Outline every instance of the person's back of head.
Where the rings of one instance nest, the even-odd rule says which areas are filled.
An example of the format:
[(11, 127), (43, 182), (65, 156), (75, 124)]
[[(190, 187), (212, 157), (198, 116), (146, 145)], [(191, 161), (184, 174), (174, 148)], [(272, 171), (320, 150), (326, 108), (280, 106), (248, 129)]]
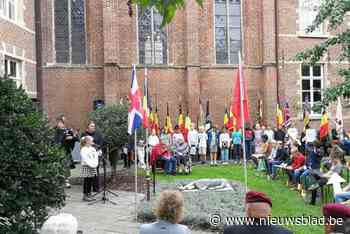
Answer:
[(40, 233), (43, 234), (75, 234), (77, 233), (78, 225), (77, 219), (73, 216), (70, 214), (62, 213), (55, 216), (51, 216), (43, 225)]
[(272, 202), (270, 198), (265, 194), (260, 192), (252, 191), (251, 191), (246, 194), (245, 202), (246, 204), (246, 214), (248, 217), (255, 218), (266, 218), (272, 215)]
[(160, 196), (156, 210), (156, 214), (158, 218), (158, 219), (166, 221), (170, 223), (176, 224), (182, 221), (183, 217), (184, 199), (182, 193), (178, 191), (173, 191), (168, 190), (161, 192)]

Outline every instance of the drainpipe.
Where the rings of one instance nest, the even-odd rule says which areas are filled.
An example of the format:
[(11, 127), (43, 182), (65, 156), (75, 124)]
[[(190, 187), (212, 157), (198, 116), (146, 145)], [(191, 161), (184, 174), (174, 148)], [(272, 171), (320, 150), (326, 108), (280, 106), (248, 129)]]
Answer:
[(34, 1), (35, 19), (35, 30), (36, 50), (36, 66), (37, 94), (37, 98), (39, 102), (40, 107), (42, 108), (43, 106), (43, 91), (42, 70), (42, 40), (41, 19), (41, 0), (36, 0)]
[(278, 51), (279, 47), (279, 34), (278, 11), (278, 0), (274, 0), (275, 10), (274, 9), (275, 27), (275, 50), (276, 68), (276, 91), (277, 101), (278, 105), (280, 103), (279, 88), (279, 80), (280, 76), (279, 71), (279, 55)]

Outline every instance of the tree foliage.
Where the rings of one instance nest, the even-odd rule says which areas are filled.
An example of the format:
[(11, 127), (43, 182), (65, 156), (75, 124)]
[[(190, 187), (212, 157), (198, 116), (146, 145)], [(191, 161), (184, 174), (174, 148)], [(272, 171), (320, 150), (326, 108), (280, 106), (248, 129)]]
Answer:
[[(185, 0), (132, 0), (132, 3), (136, 4), (141, 7), (141, 11), (143, 12), (146, 8), (150, 8), (154, 7), (163, 17), (162, 26), (166, 26), (165, 25), (170, 23), (175, 15), (176, 11), (185, 7)], [(199, 6), (203, 7), (203, 0), (196, 0)]]
[(0, 161), (0, 233), (13, 234), (36, 234), (37, 230), (47, 218), (49, 208), (59, 208), (63, 206), (65, 198), (64, 187), (64, 167), (64, 153), (57, 147), (53, 145), (53, 129), (50, 128), (48, 120), (44, 117), (42, 113), (37, 111), (35, 106), (23, 89), (17, 87), (13, 81), (6, 79), (0, 79), (0, 150), (1, 154)]
[[(308, 27), (307, 32), (312, 32), (323, 23), (328, 21), (330, 30), (339, 32), (336, 35), (313, 47), (297, 54), (297, 59), (304, 62), (312, 65), (320, 61), (325, 54), (333, 47), (339, 47), (341, 51), (336, 59), (340, 61), (350, 61), (350, 29), (346, 27), (348, 29), (341, 30), (346, 18), (346, 14), (350, 11), (350, 0), (323, 0), (317, 16), (312, 26)], [(326, 106), (331, 102), (335, 101), (339, 95), (347, 98), (350, 97), (350, 69), (340, 69), (338, 73), (343, 78), (343, 82), (335, 86), (325, 89), (324, 96), (322, 102), (322, 106)]]

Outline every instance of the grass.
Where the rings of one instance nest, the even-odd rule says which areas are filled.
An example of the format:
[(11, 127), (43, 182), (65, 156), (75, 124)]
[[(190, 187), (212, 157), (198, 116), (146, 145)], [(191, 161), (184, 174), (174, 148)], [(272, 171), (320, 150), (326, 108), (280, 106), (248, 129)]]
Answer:
[[(273, 204), (272, 212), (274, 217), (294, 217), (305, 216), (322, 217), (320, 205), (312, 206), (305, 203), (300, 195), (297, 191), (292, 191), (285, 185), (286, 179), (282, 177), (280, 180), (268, 181), (265, 176), (260, 175), (256, 175), (253, 169), (249, 168), (248, 171), (248, 185), (249, 189), (263, 192), (272, 198)], [(239, 181), (244, 183), (244, 176), (243, 167), (236, 165), (226, 165), (224, 166), (213, 167), (203, 166), (195, 166), (191, 175), (166, 176), (162, 174), (157, 175), (157, 180), (166, 181), (175, 181), (181, 179), (190, 179), (213, 178), (223, 178), (234, 181)], [(299, 226), (295, 225), (288, 225), (287, 228), (298, 234), (323, 233), (323, 226), (301, 225)]]

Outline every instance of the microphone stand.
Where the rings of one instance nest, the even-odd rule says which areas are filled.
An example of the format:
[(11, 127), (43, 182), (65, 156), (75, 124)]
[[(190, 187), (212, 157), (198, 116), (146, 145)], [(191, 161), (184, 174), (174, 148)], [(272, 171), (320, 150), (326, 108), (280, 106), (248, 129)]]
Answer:
[[(107, 201), (108, 202), (114, 205), (117, 205), (117, 203), (113, 201), (110, 200), (107, 195), (109, 194), (113, 196), (118, 197), (119, 195), (107, 189), (107, 179), (106, 160), (107, 160), (105, 156), (102, 155), (103, 174), (104, 181), (103, 184), (103, 190), (93, 195), (92, 197), (96, 197), (97, 195), (102, 194), (102, 195), (101, 199), (94, 201), (88, 204), (90, 205), (97, 204), (95, 203), (102, 202), (104, 205)], [(107, 156), (109, 159), (109, 148), (107, 145)]]

